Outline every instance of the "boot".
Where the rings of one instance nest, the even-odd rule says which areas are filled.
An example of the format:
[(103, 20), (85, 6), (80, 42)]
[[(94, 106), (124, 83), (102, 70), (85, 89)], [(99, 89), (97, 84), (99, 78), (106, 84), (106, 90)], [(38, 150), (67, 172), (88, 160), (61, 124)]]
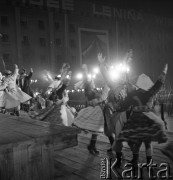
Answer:
[(116, 156), (117, 162), (116, 167), (119, 168), (121, 167), (122, 163), (122, 152), (116, 152)]
[(146, 157), (147, 159), (147, 165), (150, 164), (151, 160), (152, 160), (152, 156), (148, 156)]
[[(114, 138), (112, 136), (109, 136), (108, 138), (111, 145), (112, 147), (114, 140)], [(111, 148), (107, 150), (107, 153), (111, 153), (112, 152), (112, 148)]]
[(133, 154), (133, 158), (129, 163), (133, 164), (136, 168), (137, 167), (138, 163), (139, 154)]
[(99, 153), (99, 151), (97, 151), (96, 147), (95, 147), (97, 139), (97, 135), (96, 134), (92, 134), (91, 140), (90, 143), (87, 148), (88, 148), (89, 152), (94, 155), (98, 155)]
[(15, 112), (16, 116), (19, 116), (20, 114), (18, 110)]
[(139, 154), (133, 154), (133, 158), (130, 162), (133, 166), (133, 171), (135, 175), (136, 176), (138, 172), (138, 162)]

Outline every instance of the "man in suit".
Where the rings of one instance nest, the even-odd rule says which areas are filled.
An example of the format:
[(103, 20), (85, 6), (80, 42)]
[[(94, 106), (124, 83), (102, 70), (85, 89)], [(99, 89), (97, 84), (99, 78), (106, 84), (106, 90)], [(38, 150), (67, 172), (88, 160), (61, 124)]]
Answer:
[[(26, 69), (22, 69), (21, 74), (20, 72), (20, 77), (18, 81), (18, 84), (22, 91), (26, 93), (32, 97), (34, 97), (33, 94), (33, 93), (30, 86), (31, 82), (31, 78), (33, 74), (33, 70), (31, 67), (30, 72), (31, 73), (27, 74)], [(28, 111), (29, 111), (29, 108), (30, 104), (22, 104), (21, 107), (21, 109)]]

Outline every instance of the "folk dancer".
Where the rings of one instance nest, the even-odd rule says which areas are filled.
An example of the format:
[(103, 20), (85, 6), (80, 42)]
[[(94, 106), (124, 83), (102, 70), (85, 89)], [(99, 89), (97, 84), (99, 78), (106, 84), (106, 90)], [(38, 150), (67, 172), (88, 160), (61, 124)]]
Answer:
[(77, 117), (75, 118), (74, 125), (81, 129), (85, 130), (83, 131), (88, 131), (92, 133), (91, 139), (90, 140), (90, 144), (88, 145), (88, 149), (90, 153), (94, 155), (98, 155), (100, 153), (99, 152), (96, 148), (96, 144), (98, 133), (103, 133), (104, 131), (104, 119), (102, 107), (103, 107), (104, 98), (105, 94), (101, 94), (96, 90), (94, 81), (92, 78), (88, 77), (88, 69), (87, 65), (84, 64), (82, 67), (83, 71), (83, 80), (75, 84), (75, 89), (84, 89), (85, 96), (86, 102), (86, 108), (83, 109), (79, 111)]
[(61, 86), (60, 86), (54, 90), (53, 104), (44, 109), (39, 112), (34, 113), (36, 114), (31, 114), (30, 116), (35, 119), (43, 121), (50, 122), (50, 125), (58, 125), (71, 126), (74, 120), (74, 116), (71, 111), (67, 108), (67, 104), (68, 100), (69, 100), (68, 95), (66, 90), (69, 84), (71, 77), (71, 71), (69, 71), (70, 66), (67, 64), (63, 64), (61, 74), (61, 78), (59, 84), (61, 84)]
[[(33, 70), (31, 67), (30, 72), (31, 73), (27, 74), (26, 69), (22, 69), (22, 70), (19, 77), (18, 84), (18, 85), (21, 89), (21, 90), (33, 98), (34, 97), (33, 92), (31, 89), (30, 85), (31, 83), (31, 79), (33, 74)], [(29, 112), (29, 108), (31, 104), (31, 101), (26, 104), (21, 104), (21, 109), (26, 110), (28, 112)]]
[(56, 89), (60, 88), (62, 85), (61, 81), (61, 77), (57, 76), (56, 75), (53, 81), (52, 79), (52, 81), (48, 87), (46, 93), (45, 92), (46, 98), (46, 105), (47, 103), (46, 107), (47, 107), (53, 104), (53, 103), (56, 99), (55, 100), (56, 96)]
[[(124, 101), (117, 106), (117, 111), (121, 112), (126, 110), (130, 107), (132, 107), (131, 113), (130, 116), (124, 126), (117, 139), (117, 144), (118, 144), (124, 141), (128, 142), (133, 152), (133, 158), (131, 162), (135, 165), (137, 165), (138, 161), (139, 153), (139, 149), (141, 145), (142, 142), (144, 142), (146, 147), (147, 163), (149, 163), (152, 157), (151, 142), (155, 141), (159, 143), (164, 143), (167, 141), (167, 137), (164, 131), (164, 123), (159, 116), (158, 116), (154, 113), (152, 108), (153, 106), (153, 97), (160, 89), (164, 82), (167, 71), (167, 64), (159, 78), (153, 86), (151, 82), (146, 75), (139, 76), (138, 80), (136, 84), (138, 88), (137, 90), (133, 90), (129, 93)], [(118, 149), (119, 155), (117, 158), (120, 165), (121, 163), (122, 149)], [(115, 143), (114, 150), (117, 151), (117, 147)]]
[[(119, 80), (116, 80), (115, 82), (110, 78), (109, 73), (108, 74), (109, 69), (105, 61), (105, 57), (103, 58), (101, 53), (98, 54), (98, 59), (100, 67), (100, 70), (102, 74), (104, 80), (107, 85), (110, 89), (109, 91), (106, 105), (104, 109), (105, 123), (105, 135), (108, 136), (112, 146), (117, 142), (116, 139), (118, 136), (127, 120), (126, 113), (125, 111), (120, 113), (115, 111), (117, 110), (116, 109), (118, 102), (125, 98), (124, 95), (127, 93), (121, 93), (124, 91), (125, 86), (126, 82), (123, 75)], [(115, 147), (119, 148), (119, 152), (117, 149), (117, 157), (121, 155), (122, 142), (118, 142), (118, 145)], [(112, 147), (107, 151), (110, 152), (112, 151)], [(115, 138), (115, 139), (113, 138), (114, 136)]]
[(15, 69), (13, 75), (12, 72), (9, 70), (5, 70), (4, 75), (5, 73), (5, 77), (2, 85), (0, 86), (2, 87), (6, 90), (5, 97), (5, 107), (6, 109), (10, 109), (14, 108), (15, 113), (18, 117), (19, 115), (20, 107), (20, 103), (23, 103), (28, 101), (32, 98), (24, 92), (17, 86), (16, 81), (18, 74), (18, 72), (19, 70), (17, 65), (15, 65)]

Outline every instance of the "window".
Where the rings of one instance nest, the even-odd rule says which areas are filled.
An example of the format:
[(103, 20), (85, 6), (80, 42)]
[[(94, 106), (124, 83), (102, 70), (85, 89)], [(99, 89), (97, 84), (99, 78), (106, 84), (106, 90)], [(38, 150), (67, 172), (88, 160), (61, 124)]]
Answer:
[(29, 45), (29, 37), (25, 35), (26, 36), (23, 36), (22, 44), (23, 43), (25, 45)]
[(40, 58), (41, 61), (45, 62), (46, 58), (45, 55), (41, 55)]
[(3, 56), (3, 58), (6, 64), (8, 64), (10, 60), (10, 54), (8, 53), (4, 53)]
[(109, 29), (109, 35), (112, 36), (113, 34), (113, 33), (112, 29)]
[(75, 25), (73, 24), (69, 24), (69, 31), (71, 32), (75, 32)]
[(76, 48), (76, 41), (73, 39), (71, 39), (70, 42), (70, 47), (72, 48)]
[(20, 21), (21, 27), (26, 28), (28, 23), (26, 18), (22, 18)]
[(54, 26), (56, 30), (60, 29), (60, 23), (59, 22), (55, 22), (54, 25)]
[(62, 56), (61, 55), (57, 55), (57, 60), (60, 61), (62, 60)]
[(9, 24), (8, 19), (8, 17), (6, 16), (1, 16), (1, 25), (7, 26)]
[(62, 46), (62, 42), (61, 39), (57, 38), (56, 40), (55, 38), (55, 44), (57, 47), (61, 47)]
[(45, 28), (45, 26), (44, 21), (40, 20), (38, 22), (38, 26), (40, 30), (44, 30)]
[(71, 56), (71, 62), (74, 63), (76, 62), (76, 56)]
[(6, 34), (2, 34), (2, 42), (9, 42), (9, 36)]
[(41, 38), (39, 39), (40, 43), (40, 46), (45, 47), (46, 45), (46, 39), (45, 38)]

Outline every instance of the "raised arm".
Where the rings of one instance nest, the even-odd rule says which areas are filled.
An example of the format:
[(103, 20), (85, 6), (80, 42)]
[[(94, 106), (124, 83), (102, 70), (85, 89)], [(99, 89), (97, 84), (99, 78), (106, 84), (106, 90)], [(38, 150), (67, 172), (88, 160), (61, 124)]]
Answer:
[(12, 76), (16, 79), (17, 79), (18, 74), (19, 70), (18, 66), (15, 64), (15, 68), (14, 72)]
[(118, 80), (116, 83), (112, 81), (108, 73), (107, 65), (105, 63), (105, 58), (103, 58), (101, 53), (98, 54), (98, 59), (100, 66), (100, 71), (102, 74), (104, 80), (107, 85), (110, 89), (111, 90), (113, 91), (116, 98), (118, 98), (120, 91), (123, 89), (124, 85), (125, 82), (123, 81), (119, 82), (121, 81), (118, 82)]
[(114, 89), (114, 86), (113, 86), (108, 73), (107, 67), (105, 63), (105, 56), (103, 59), (102, 54), (103, 53), (99, 53), (98, 55), (98, 59), (100, 68), (100, 71), (102, 75), (105, 82), (110, 89)]
[(33, 74), (33, 69), (31, 67), (29, 75), (27, 77), (28, 79), (32, 79), (31, 78)]
[(168, 64), (166, 64), (161, 74), (156, 82), (148, 91), (150, 94), (150, 96), (153, 96), (158, 93), (161, 88), (163, 85), (165, 81), (166, 76), (168, 68)]

